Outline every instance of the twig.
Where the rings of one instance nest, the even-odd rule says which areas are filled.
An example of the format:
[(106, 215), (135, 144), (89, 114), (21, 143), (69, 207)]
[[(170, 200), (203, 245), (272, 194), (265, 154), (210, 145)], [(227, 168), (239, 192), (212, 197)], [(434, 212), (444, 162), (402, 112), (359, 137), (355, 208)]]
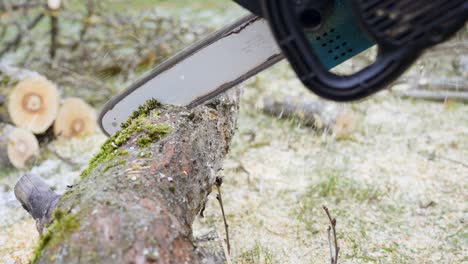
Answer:
[(333, 250), (332, 245), (331, 231), (331, 227), (329, 226), (327, 229), (328, 237), (329, 249), (331, 264), (334, 264)]
[(230, 255), (230, 245), (229, 232), (228, 230), (229, 226), (226, 219), (225, 214), (222, 198), (221, 192), (221, 188), (220, 188), (223, 182), (223, 181), (222, 177), (217, 177), (215, 183), (217, 190), (218, 193), (216, 197), (220, 205), (222, 213), (224, 224), (226, 235), (226, 240), (228, 255)]
[(50, 15), (50, 23), (51, 27), (50, 31), (51, 35), (51, 41), (50, 45), (49, 54), (51, 59), (55, 58), (58, 42), (57, 40), (59, 32), (59, 24), (58, 11), (52, 10), (50, 10), (51, 14)]
[(332, 249), (331, 245), (330, 247), (331, 263), (332, 264), (338, 264), (338, 257), (340, 248), (338, 245), (337, 237), (336, 232), (336, 219), (331, 217), (329, 210), (326, 206), (323, 206), (323, 208), (326, 213), (331, 224), (332, 225), (328, 227), (329, 239), (329, 244), (331, 244), (330, 233), (330, 229), (331, 229), (333, 233), (334, 243), (335, 253), (333, 258)]
[(435, 92), (435, 91), (413, 90), (408, 90), (406, 91), (402, 91), (396, 92), (396, 95), (402, 98), (412, 98), (429, 100), (438, 101), (444, 101), (448, 99), (452, 99), (457, 100), (468, 102), (468, 92), (462, 92), (442, 91)]
[(2, 0), (0, 3), (0, 14), (7, 13), (13, 11), (24, 9), (27, 9), (41, 6), (41, 2), (31, 3), (29, 0), (25, 2), (27, 3), (13, 4), (12, 4), (7, 7), (6, 6), (6, 2), (5, 4)]
[(1, 57), (6, 53), (12, 49), (20, 44), (23, 38), (23, 34), (27, 34), (27, 31), (29, 31), (35, 27), (44, 17), (44, 13), (40, 13), (29, 25), (27, 25), (26, 29), (27, 30), (18, 32), (16, 36), (12, 41), (8, 43), (4, 49), (0, 51), (0, 57)]

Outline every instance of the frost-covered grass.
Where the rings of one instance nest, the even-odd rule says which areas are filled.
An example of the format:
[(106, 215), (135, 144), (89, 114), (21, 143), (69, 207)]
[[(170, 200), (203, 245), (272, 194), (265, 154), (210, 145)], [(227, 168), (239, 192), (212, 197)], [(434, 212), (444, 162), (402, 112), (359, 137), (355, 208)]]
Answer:
[[(279, 120), (263, 115), (259, 109), (262, 96), (280, 97), (291, 94), (315, 100), (295, 79), (286, 65), (279, 65), (250, 82), (245, 92), (238, 132), (224, 172), (225, 180), (223, 194), (233, 245), (233, 263), (324, 263), (328, 261), (327, 219), (321, 205), (327, 205), (338, 220), (338, 237), (341, 248), (341, 263), (461, 263), (467, 259), (468, 234), (466, 230), (468, 173), (468, 106), (463, 104), (447, 104), (422, 101), (401, 100), (384, 91), (372, 99), (349, 105), (360, 117), (357, 131), (345, 140), (338, 140), (329, 135), (319, 134), (292, 121)], [(220, 234), (224, 231), (218, 206), (214, 198), (200, 224), (204, 227), (215, 224)]]
[[(467, 201), (468, 105), (460, 104), (452, 105), (422, 101), (401, 100), (385, 92), (372, 99), (349, 105), (359, 117), (358, 129), (348, 139), (338, 140), (331, 135), (320, 134), (293, 121), (272, 118), (261, 113), (260, 106), (264, 96), (280, 97), (290, 94), (313, 100), (317, 99), (300, 85), (286, 64), (281, 64), (248, 82), (244, 91), (238, 130), (223, 173), (225, 180), (222, 189), (231, 235), (233, 263), (325, 263), (329, 257), (326, 230), (328, 223), (321, 206), (326, 204), (338, 221), (338, 237), (341, 248), (340, 263), (461, 263), (467, 259)], [(22, 172), (2, 170), (0, 184), (8, 189), (0, 205), (0, 213), (8, 221), (1, 226), (0, 239), (12, 241), (14, 246), (0, 246), (0, 260), (18, 259), (25, 260), (33, 248), (30, 237), (24, 235), (25, 230), (34, 233), (34, 224), (15, 201), (10, 189)], [(74, 169), (53, 156), (48, 156), (32, 169), (61, 193), (79, 176), (80, 169)], [(101, 134), (86, 139), (54, 142), (53, 147), (62, 155), (86, 167), (86, 162), (105, 139)], [(196, 225), (196, 234), (214, 227), (220, 234), (224, 233), (219, 207), (213, 195), (204, 216)]]

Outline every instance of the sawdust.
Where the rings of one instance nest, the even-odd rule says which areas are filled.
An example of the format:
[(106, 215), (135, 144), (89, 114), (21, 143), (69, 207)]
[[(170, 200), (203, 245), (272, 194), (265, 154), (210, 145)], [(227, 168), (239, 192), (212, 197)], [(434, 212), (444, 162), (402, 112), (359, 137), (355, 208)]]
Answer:
[(33, 249), (36, 244), (38, 240), (38, 233), (35, 226), (35, 222), (31, 219), (25, 220), (15, 224), (7, 228), (0, 229), (0, 262), (6, 264), (15, 263), (29, 263), (30, 259), (32, 255)]

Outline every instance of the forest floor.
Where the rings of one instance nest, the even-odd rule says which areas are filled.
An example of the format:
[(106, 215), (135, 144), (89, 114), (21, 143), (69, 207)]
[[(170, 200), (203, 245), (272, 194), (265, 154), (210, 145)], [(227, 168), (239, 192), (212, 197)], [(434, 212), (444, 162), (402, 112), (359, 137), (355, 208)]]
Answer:
[[(468, 230), (468, 105), (454, 102), (444, 103), (401, 99), (387, 90), (370, 99), (346, 105), (354, 114), (352, 122), (356, 125), (355, 131), (343, 139), (331, 134), (318, 132), (302, 125), (295, 120), (284, 120), (262, 114), (262, 102), (265, 97), (280, 99), (285, 96), (296, 96), (304, 99), (319, 100), (301, 85), (288, 65), (282, 62), (242, 85), (243, 94), (237, 132), (224, 166), (222, 192), (232, 247), (231, 259), (233, 263), (328, 263), (329, 257), (327, 234), (328, 220), (322, 208), (325, 204), (337, 220), (338, 241), (340, 246), (340, 263), (468, 263)], [(14, 184), (25, 171), (6, 170), (2, 168), (0, 172), (0, 263), (28, 263), (38, 237), (34, 223), (17, 202), (12, 192)], [(53, 147), (60, 155), (80, 164), (80, 168), (74, 168), (51, 154), (40, 160), (30, 171), (42, 177), (60, 194), (77, 179), (80, 172), (105, 139), (104, 135), (98, 132), (87, 138), (53, 142)], [(195, 235), (215, 230), (223, 237), (224, 229), (220, 208), (212, 193), (204, 218), (196, 220)]]

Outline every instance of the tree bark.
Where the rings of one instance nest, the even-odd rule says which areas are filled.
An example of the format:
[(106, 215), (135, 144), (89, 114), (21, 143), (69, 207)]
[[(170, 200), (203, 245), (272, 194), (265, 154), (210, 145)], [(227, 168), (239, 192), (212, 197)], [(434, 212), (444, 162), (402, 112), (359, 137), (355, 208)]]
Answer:
[(203, 209), (216, 178), (216, 174), (221, 168), (223, 158), (227, 154), (234, 131), (238, 112), (238, 94), (234, 95), (224, 96), (207, 105), (188, 110), (184, 107), (168, 106), (161, 106), (152, 101), (138, 111), (132, 120), (124, 125), (125, 129), (110, 138), (102, 147), (102, 151), (91, 160), (89, 168), (83, 172), (81, 181), (62, 196), (59, 200), (52, 216), (46, 224), (33, 260), (37, 263), (217, 263), (221, 260), (214, 258), (208, 258), (203, 249), (197, 247), (192, 235), (192, 224), (195, 218)]

